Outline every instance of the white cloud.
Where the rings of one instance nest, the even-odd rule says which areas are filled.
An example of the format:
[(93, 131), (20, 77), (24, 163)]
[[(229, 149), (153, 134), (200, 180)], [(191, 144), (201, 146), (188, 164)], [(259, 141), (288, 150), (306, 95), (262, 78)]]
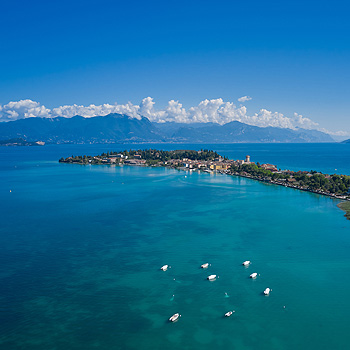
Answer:
[[(113, 113), (125, 114), (131, 118), (137, 118), (146, 117), (151, 121), (158, 122), (201, 123), (212, 122), (222, 125), (229, 122), (237, 121), (251, 125), (262, 127), (266, 127), (270, 126), (274, 127), (294, 129), (300, 128), (309, 129), (314, 129), (335, 135), (340, 135), (344, 136), (349, 133), (339, 132), (330, 132), (324, 129), (320, 128), (319, 124), (297, 113), (290, 117), (284, 116), (282, 113), (269, 111), (262, 108), (259, 112), (248, 116), (247, 109), (244, 105), (237, 106), (232, 102), (226, 102), (221, 98), (201, 101), (197, 106), (190, 107), (186, 110), (179, 101), (170, 100), (165, 108), (159, 110), (155, 109), (155, 103), (151, 97), (145, 97), (139, 105), (135, 105), (130, 102), (123, 104), (108, 104), (96, 105), (92, 104), (88, 106), (78, 105), (66, 105), (51, 109), (49, 109), (39, 103), (28, 99), (15, 102), (10, 102), (4, 105), (0, 105), (0, 122), (35, 117), (41, 117), (45, 118), (64, 117), (69, 118), (78, 115), (88, 118), (99, 116), (103, 116)], [(237, 99), (241, 102), (250, 100), (250, 97), (246, 96)]]
[(252, 97), (248, 96), (245, 96), (238, 98), (238, 101), (243, 103), (244, 102), (252, 100)]
[(10, 102), (2, 106), (0, 104), (0, 121), (8, 121), (27, 118), (32, 117), (50, 117), (51, 110), (45, 107), (40, 105), (40, 103), (27, 99), (26, 100), (22, 100), (14, 102)]
[(165, 121), (173, 121), (179, 123), (186, 123), (188, 119), (187, 113), (185, 109), (182, 104), (177, 101), (173, 100), (168, 101), (168, 105), (165, 109), (166, 117), (165, 116)]
[(334, 131), (329, 131), (323, 128), (322, 128), (318, 130), (329, 134), (333, 136), (346, 137), (350, 136), (350, 133), (345, 131), (338, 131), (332, 132)]
[(139, 107), (139, 115), (142, 116), (146, 117), (152, 121), (162, 121), (166, 116), (166, 112), (161, 110), (157, 112), (154, 108), (155, 103), (151, 97), (147, 97), (142, 100)]
[(78, 115), (88, 118), (98, 116), (104, 116), (113, 113), (125, 114), (132, 118), (140, 119), (139, 111), (140, 107), (133, 105), (130, 102), (124, 105), (118, 105), (116, 102), (114, 105), (106, 104), (101, 105), (97, 105), (92, 104), (88, 106), (76, 105), (77, 104), (61, 106), (52, 110), (52, 116), (55, 117), (59, 116), (69, 118)]

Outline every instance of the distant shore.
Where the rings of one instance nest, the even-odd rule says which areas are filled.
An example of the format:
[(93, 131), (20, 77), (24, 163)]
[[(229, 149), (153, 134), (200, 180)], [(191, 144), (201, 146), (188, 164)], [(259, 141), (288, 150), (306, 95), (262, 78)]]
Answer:
[(44, 146), (45, 144), (45, 142), (41, 141), (28, 141), (22, 138), (13, 138), (15, 139), (1, 140), (0, 141), (0, 146), (6, 147), (21, 146)]

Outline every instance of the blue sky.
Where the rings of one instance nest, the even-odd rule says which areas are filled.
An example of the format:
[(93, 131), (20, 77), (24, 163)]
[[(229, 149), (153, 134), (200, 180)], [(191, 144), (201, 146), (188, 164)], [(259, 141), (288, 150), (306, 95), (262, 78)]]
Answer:
[(289, 116), (296, 112), (332, 131), (344, 130), (350, 132), (349, 98), (350, 94), (350, 36), (349, 5), (339, 1), (161, 1), (83, 1), (59, 1), (2, 2), (0, 28), (2, 48), (0, 58), (0, 105), (24, 99), (37, 101), (49, 108), (74, 104), (82, 105), (131, 102), (138, 104), (145, 97), (152, 96), (158, 108), (163, 108), (172, 99), (180, 101), (185, 108), (198, 105), (202, 100), (219, 98), (236, 103), (239, 97), (249, 95), (253, 99), (245, 104), (250, 114), (257, 113), (262, 108)]

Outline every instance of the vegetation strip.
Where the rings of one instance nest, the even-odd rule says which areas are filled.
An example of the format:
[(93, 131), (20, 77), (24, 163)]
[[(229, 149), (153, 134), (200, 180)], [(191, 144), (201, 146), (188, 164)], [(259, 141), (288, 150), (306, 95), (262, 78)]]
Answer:
[(350, 219), (350, 203), (349, 201), (345, 201), (340, 203), (339, 202), (338, 206), (341, 210), (345, 211), (345, 215), (344, 215), (349, 221)]

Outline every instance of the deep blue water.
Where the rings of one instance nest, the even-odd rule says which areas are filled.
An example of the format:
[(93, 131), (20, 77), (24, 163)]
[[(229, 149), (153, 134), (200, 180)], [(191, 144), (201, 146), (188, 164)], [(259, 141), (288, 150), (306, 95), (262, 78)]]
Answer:
[[(38, 147), (0, 148), (0, 190), (1, 194), (0, 227), (0, 345), (2, 349), (177, 349), (347, 349), (349, 345), (350, 279), (350, 224), (336, 206), (337, 201), (326, 197), (230, 176), (190, 173), (162, 168), (91, 166), (60, 164), (56, 161), (62, 156), (89, 154), (140, 147), (136, 145), (109, 146), (103, 145), (62, 145)], [(206, 145), (231, 158), (244, 158), (248, 153), (253, 161), (268, 162), (283, 168), (345, 173), (349, 175), (350, 145), (332, 144), (241, 144), (237, 145)], [(177, 324), (169, 324), (166, 320), (176, 311), (183, 315)], [(178, 145), (151, 145), (162, 149), (176, 149)], [(220, 277), (214, 282), (207, 281), (206, 276), (213, 273)], [(223, 314), (232, 308), (237, 312), (229, 318), (224, 318)], [(200, 149), (201, 145), (181, 145), (182, 149)], [(266, 287), (272, 288), (271, 296), (266, 297), (261, 294)], [(241, 267), (241, 262), (248, 259), (253, 262), (249, 268)], [(211, 265), (207, 271), (198, 267), (207, 260)], [(261, 274), (255, 281), (248, 278), (252, 271)], [(158, 269), (167, 263), (172, 267), (164, 273)]]

